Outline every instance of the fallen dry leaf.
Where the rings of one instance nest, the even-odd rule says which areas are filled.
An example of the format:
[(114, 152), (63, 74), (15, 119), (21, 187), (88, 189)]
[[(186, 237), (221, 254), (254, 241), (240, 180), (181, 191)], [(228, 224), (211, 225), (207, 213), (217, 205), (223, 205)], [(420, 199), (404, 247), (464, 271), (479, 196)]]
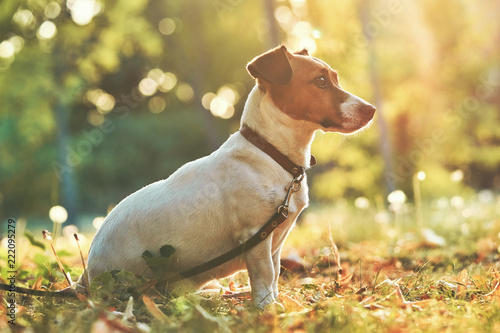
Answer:
[(461, 297), (462, 296), (466, 293), (467, 290), (467, 286), (469, 285), (469, 277), (468, 273), (466, 269), (463, 269), (459, 275), (457, 281), (457, 297)]
[(281, 302), (286, 310), (292, 312), (298, 312), (307, 309), (303, 306), (297, 301), (293, 299), (287, 295), (279, 295), (279, 300), (280, 298)]
[(283, 269), (290, 272), (297, 273), (301, 273), (306, 272), (306, 270), (305, 266), (301, 263), (293, 259), (287, 258), (283, 258), (280, 260), (281, 268)]
[(44, 278), (40, 275), (35, 282), (31, 288), (31, 289), (36, 290), (40, 290), (42, 283), (42, 278)]
[(142, 297), (143, 302), (148, 310), (153, 316), (155, 318), (161, 321), (163, 321), (167, 319), (166, 315), (160, 310), (154, 301), (153, 301), (148, 297), (144, 295), (143, 294), (143, 299)]
[(338, 269), (339, 276), (342, 275), (343, 271), (341, 266), (340, 255), (338, 248), (334, 242), (330, 226), (331, 225), (327, 224), (328, 234), (329, 239), (332, 249), (332, 254), (333, 256)]

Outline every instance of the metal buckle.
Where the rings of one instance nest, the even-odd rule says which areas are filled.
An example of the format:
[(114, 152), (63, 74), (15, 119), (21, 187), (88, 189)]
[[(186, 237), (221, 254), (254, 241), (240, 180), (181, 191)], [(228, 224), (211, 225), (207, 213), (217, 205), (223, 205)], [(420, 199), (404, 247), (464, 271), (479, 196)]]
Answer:
[(286, 186), (285, 189), (287, 192), (285, 199), (283, 203), (278, 209), (278, 213), (282, 214), (285, 218), (288, 218), (289, 212), (288, 208), (289, 206), (291, 195), (296, 192), (300, 190), (301, 186), (301, 181), (302, 181), (304, 177), (304, 173), (302, 173), (302, 174), (292, 180), (289, 185)]

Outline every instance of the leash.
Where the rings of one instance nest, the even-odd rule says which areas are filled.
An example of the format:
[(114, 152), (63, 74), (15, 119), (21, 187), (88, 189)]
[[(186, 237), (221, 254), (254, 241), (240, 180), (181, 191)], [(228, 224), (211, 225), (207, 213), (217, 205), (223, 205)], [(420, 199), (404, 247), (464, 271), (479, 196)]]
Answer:
[[(185, 271), (178, 273), (173, 273), (176, 275), (165, 279), (161, 279), (159, 283), (176, 282), (200, 274), (223, 264), (239, 256), (252, 248), (264, 240), (282, 223), (289, 217), (289, 205), (292, 194), (300, 190), (302, 181), (305, 175), (305, 168), (294, 164), (291, 160), (280, 152), (263, 138), (246, 125), (242, 125), (240, 132), (246, 139), (268, 155), (287, 171), (294, 177), (290, 183), (285, 188), (287, 193), (283, 202), (278, 208), (276, 213), (269, 219), (259, 231), (243, 243), (215, 258)], [(316, 162), (315, 157), (311, 155), (311, 166), (315, 166)]]

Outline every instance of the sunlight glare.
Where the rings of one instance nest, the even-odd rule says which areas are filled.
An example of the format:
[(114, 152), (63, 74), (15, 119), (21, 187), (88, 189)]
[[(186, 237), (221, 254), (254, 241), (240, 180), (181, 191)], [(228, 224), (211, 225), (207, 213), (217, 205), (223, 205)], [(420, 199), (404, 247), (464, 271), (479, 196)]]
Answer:
[(309, 54), (313, 55), (316, 52), (317, 48), (316, 42), (313, 38), (307, 37), (303, 38), (301, 38), (299, 42), (299, 47), (296, 49), (304, 49), (304, 48), (308, 50)]
[(79, 25), (86, 25), (90, 23), (95, 14), (96, 8), (99, 4), (97, 4), (95, 0), (68, 0), (67, 5), (71, 12), (71, 16), (74, 22)]

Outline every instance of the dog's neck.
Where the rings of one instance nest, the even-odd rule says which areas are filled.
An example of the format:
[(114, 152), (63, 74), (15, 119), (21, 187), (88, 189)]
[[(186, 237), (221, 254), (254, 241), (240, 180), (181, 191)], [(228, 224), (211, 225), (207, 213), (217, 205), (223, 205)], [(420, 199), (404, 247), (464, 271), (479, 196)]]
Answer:
[(313, 124), (306, 121), (298, 121), (290, 117), (278, 109), (272, 101), (271, 97), (263, 91), (256, 85), (250, 93), (246, 102), (241, 121), (241, 125), (245, 124), (251, 128), (288, 158), (294, 163), (308, 168), (310, 166), (311, 152), (311, 146), (316, 128)]

